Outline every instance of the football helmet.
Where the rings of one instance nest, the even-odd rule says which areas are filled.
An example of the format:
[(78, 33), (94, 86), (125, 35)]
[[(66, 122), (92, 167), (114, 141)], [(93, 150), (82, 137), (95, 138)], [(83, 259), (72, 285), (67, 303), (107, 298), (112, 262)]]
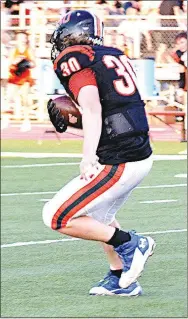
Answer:
[[(70, 46), (69, 41), (66, 41), (73, 37), (76, 38), (82, 36), (83, 40), (81, 44), (87, 44), (88, 39), (89, 41), (90, 39), (93, 45), (103, 45), (103, 33), (104, 27), (102, 21), (94, 14), (88, 11), (84, 10), (74, 10), (76, 11), (71, 11), (66, 14), (59, 22), (52, 36), (50, 41), (53, 45), (52, 50), (52, 60), (54, 60), (58, 54), (63, 51), (66, 47)], [(85, 39), (86, 43), (83, 43)]]

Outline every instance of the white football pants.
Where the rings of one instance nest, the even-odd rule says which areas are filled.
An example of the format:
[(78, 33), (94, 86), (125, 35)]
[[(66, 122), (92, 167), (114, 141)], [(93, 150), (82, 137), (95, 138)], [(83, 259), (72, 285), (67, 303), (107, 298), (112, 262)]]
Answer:
[(132, 162), (116, 165), (100, 165), (99, 169), (91, 172), (94, 176), (87, 181), (80, 178), (80, 175), (75, 178), (63, 187), (50, 201), (46, 203), (43, 209), (43, 220), (46, 225), (54, 230), (57, 230), (66, 226), (69, 221), (74, 218), (85, 215), (90, 216), (102, 223), (111, 224), (114, 220), (117, 212), (126, 201), (132, 191), (143, 179), (149, 172), (153, 164), (152, 156), (142, 161)]

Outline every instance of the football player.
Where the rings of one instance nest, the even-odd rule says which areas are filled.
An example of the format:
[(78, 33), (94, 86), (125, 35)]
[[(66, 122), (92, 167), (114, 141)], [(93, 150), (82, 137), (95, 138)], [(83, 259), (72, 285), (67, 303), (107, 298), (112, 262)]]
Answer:
[[(54, 66), (54, 70), (69, 96), (77, 103), (82, 110), (82, 120), (84, 137), (83, 146), (83, 158), (80, 165), (80, 174), (61, 189), (43, 208), (43, 219), (45, 224), (58, 232), (74, 237), (102, 242), (108, 257), (110, 265), (110, 270), (106, 277), (90, 290), (91, 295), (117, 295), (132, 296), (142, 294), (142, 289), (137, 280), (141, 273), (148, 258), (153, 252), (156, 243), (152, 238), (139, 235), (134, 232), (121, 230), (115, 218), (116, 213), (125, 202), (133, 190), (149, 172), (152, 166), (151, 150), (148, 133), (149, 129), (143, 102), (137, 89), (135, 73), (129, 59), (119, 49), (103, 46), (103, 24), (95, 15), (90, 12), (82, 10), (76, 10), (65, 15), (58, 25), (52, 36), (52, 59)], [(62, 117), (51, 100), (48, 104), (48, 111), (52, 122), (58, 132), (63, 132), (67, 129)]]

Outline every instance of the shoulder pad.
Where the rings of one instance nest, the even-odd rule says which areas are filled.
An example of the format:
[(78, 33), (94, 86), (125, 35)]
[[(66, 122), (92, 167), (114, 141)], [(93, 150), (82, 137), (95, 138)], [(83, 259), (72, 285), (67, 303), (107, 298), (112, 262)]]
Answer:
[(94, 60), (95, 56), (95, 51), (88, 45), (76, 45), (67, 48), (61, 52), (54, 62), (54, 70), (57, 70), (63, 62), (68, 62), (70, 58), (76, 58), (81, 68), (85, 68), (90, 66)]

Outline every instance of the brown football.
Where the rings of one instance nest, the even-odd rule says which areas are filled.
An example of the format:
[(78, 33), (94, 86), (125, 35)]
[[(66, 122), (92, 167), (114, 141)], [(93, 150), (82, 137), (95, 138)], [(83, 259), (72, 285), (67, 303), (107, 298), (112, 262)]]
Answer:
[(60, 111), (67, 121), (68, 125), (69, 126), (77, 128), (82, 129), (82, 118), (81, 114), (79, 110), (75, 105), (73, 101), (67, 95), (63, 95), (52, 100), (56, 103), (56, 106)]

